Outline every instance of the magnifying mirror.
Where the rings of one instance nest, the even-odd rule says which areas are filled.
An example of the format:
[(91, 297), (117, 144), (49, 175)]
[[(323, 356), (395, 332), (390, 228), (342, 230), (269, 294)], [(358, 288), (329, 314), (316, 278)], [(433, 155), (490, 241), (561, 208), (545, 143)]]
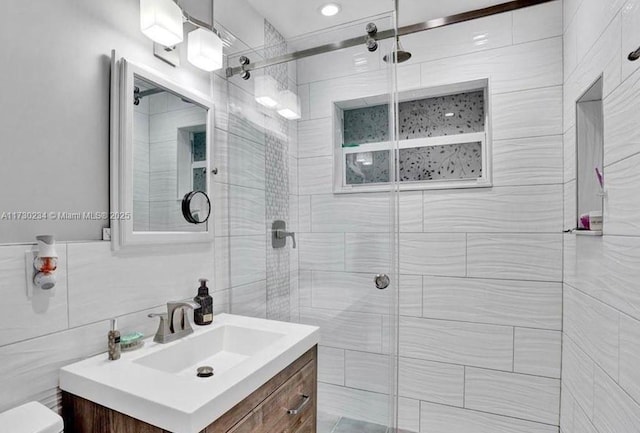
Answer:
[(208, 195), (201, 191), (191, 191), (185, 195), (182, 201), (182, 212), (186, 221), (193, 224), (202, 224), (208, 221), (211, 213), (211, 204)]

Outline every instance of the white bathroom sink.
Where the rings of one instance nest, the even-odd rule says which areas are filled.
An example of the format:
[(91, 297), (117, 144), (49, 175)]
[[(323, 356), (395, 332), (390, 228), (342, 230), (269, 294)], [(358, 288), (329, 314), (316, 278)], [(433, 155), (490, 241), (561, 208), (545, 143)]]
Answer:
[[(195, 333), (168, 344), (158, 344), (149, 339), (141, 350), (122, 354), (121, 360), (108, 361), (105, 353), (62, 368), (60, 374), (60, 388), (74, 394), (174, 433), (198, 433), (319, 342), (318, 327), (224, 314), (216, 316), (212, 325), (204, 327), (194, 327)], [(197, 376), (197, 369), (204, 366), (212, 367), (215, 375), (205, 378)]]

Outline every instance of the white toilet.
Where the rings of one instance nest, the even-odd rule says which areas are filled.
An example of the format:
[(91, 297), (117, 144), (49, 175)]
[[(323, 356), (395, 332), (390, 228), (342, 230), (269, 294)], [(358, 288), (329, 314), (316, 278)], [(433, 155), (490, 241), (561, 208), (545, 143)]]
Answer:
[(0, 433), (63, 433), (63, 421), (61, 417), (40, 403), (36, 402), (31, 402), (2, 413), (0, 413)]

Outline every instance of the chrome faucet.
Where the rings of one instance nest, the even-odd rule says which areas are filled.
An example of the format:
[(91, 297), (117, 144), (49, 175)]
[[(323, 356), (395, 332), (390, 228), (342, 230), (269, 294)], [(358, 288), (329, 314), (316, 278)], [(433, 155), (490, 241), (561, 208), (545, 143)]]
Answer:
[[(193, 330), (185, 310), (198, 308), (200, 306), (190, 301), (175, 301), (167, 303), (167, 313), (152, 313), (147, 316), (151, 318), (156, 317), (160, 318), (159, 326), (154, 338), (154, 341), (162, 344), (174, 341), (193, 333)], [(176, 323), (176, 312), (180, 314), (178, 323)]]

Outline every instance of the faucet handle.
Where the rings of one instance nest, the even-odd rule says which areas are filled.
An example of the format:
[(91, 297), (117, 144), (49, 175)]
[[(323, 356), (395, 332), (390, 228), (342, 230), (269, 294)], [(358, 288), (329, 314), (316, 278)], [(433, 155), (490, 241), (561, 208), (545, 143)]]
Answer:
[(169, 334), (168, 317), (168, 313), (151, 313), (147, 315), (150, 318), (159, 317), (160, 319), (158, 329), (154, 337), (154, 341), (160, 343), (164, 343), (164, 339)]

